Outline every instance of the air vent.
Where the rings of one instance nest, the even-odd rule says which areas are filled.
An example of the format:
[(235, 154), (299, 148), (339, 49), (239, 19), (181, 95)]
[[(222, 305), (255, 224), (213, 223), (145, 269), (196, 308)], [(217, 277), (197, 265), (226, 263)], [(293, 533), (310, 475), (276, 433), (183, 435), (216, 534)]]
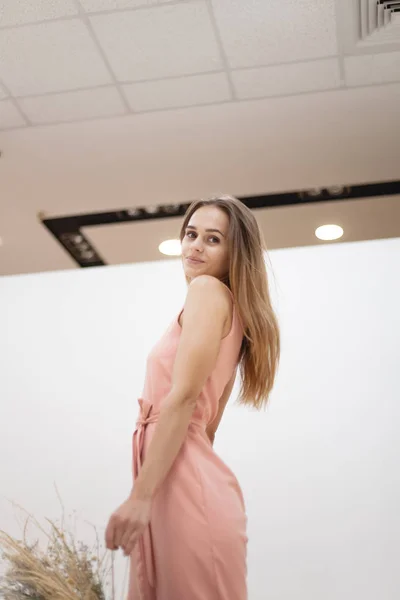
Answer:
[(343, 56), (400, 52), (400, 0), (336, 0), (338, 30)]
[(359, 0), (360, 16), (360, 35), (359, 46), (368, 46), (378, 44), (382, 44), (399, 43), (400, 37), (400, 0)]

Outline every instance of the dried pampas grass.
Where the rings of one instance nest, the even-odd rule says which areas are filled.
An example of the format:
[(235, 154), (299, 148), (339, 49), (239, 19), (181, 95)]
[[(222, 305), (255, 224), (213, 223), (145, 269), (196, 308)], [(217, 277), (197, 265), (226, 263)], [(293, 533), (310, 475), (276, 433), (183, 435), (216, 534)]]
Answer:
[[(95, 528), (96, 544), (91, 548), (76, 539), (75, 534), (65, 530), (63, 516), (61, 526), (56, 525), (53, 521), (46, 519), (48, 531), (32, 516), (24, 511), (27, 516), (22, 539), (18, 540), (0, 529), (0, 549), (5, 567), (5, 573), (0, 579), (0, 597), (9, 600), (104, 600), (108, 598), (115, 600), (114, 581), (113, 554), (106, 551), (101, 554), (98, 536)], [(38, 538), (31, 544), (27, 538), (27, 528), (32, 522), (46, 541), (45, 548), (39, 544)]]

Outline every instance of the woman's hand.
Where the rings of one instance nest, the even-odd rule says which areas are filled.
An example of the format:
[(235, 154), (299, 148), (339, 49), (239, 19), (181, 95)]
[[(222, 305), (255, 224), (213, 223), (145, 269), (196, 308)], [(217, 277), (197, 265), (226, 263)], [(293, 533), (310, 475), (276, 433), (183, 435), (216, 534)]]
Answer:
[(111, 550), (116, 550), (121, 547), (127, 557), (132, 551), (135, 545), (149, 523), (151, 512), (151, 499), (138, 499), (133, 493), (111, 516), (108, 523), (105, 534), (106, 547)]

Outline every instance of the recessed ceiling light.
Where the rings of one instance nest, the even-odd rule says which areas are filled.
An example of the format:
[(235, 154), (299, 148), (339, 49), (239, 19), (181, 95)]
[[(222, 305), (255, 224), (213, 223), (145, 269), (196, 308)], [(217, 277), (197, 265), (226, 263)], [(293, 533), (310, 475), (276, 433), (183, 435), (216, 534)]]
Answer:
[(315, 232), (316, 237), (322, 240), (333, 240), (338, 239), (342, 237), (344, 232), (341, 226), (333, 224), (327, 224), (329, 225), (324, 225), (317, 228)]
[(179, 239), (172, 239), (170, 240), (166, 240), (159, 245), (159, 251), (164, 254), (170, 256), (177, 256), (181, 255), (181, 243)]

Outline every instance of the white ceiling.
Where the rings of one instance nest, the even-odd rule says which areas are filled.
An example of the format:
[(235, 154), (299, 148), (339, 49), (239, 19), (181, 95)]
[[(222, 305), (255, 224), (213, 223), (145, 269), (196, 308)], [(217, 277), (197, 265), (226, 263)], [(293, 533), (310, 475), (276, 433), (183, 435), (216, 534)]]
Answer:
[[(186, 202), (197, 196), (222, 191), (242, 195), (283, 191), (342, 183), (353, 184), (400, 178), (400, 41), (398, 12), (384, 31), (374, 23), (369, 34), (360, 40), (359, 0), (189, 0), (183, 1), (111, 0), (0, 0), (0, 186), (0, 274), (23, 273), (75, 267), (72, 261), (37, 221), (39, 210), (51, 216), (172, 202)], [(149, 247), (128, 254), (132, 261), (159, 257), (145, 224), (140, 225)]]
[[(381, 43), (372, 50), (357, 44), (356, 32), (360, 18), (353, 10), (359, 1), (309, 0), (286, 1), (278, 0), (193, 0), (179, 1), (147, 0), (1, 0), (0, 5), (0, 62), (1, 96), (0, 125), (3, 129), (128, 114), (178, 107), (237, 101), (246, 99), (286, 95), (400, 81), (400, 48), (398, 43)], [(346, 56), (343, 48), (349, 46), (349, 23), (353, 30), (353, 56)], [(392, 27), (396, 27), (398, 13), (394, 13)]]

